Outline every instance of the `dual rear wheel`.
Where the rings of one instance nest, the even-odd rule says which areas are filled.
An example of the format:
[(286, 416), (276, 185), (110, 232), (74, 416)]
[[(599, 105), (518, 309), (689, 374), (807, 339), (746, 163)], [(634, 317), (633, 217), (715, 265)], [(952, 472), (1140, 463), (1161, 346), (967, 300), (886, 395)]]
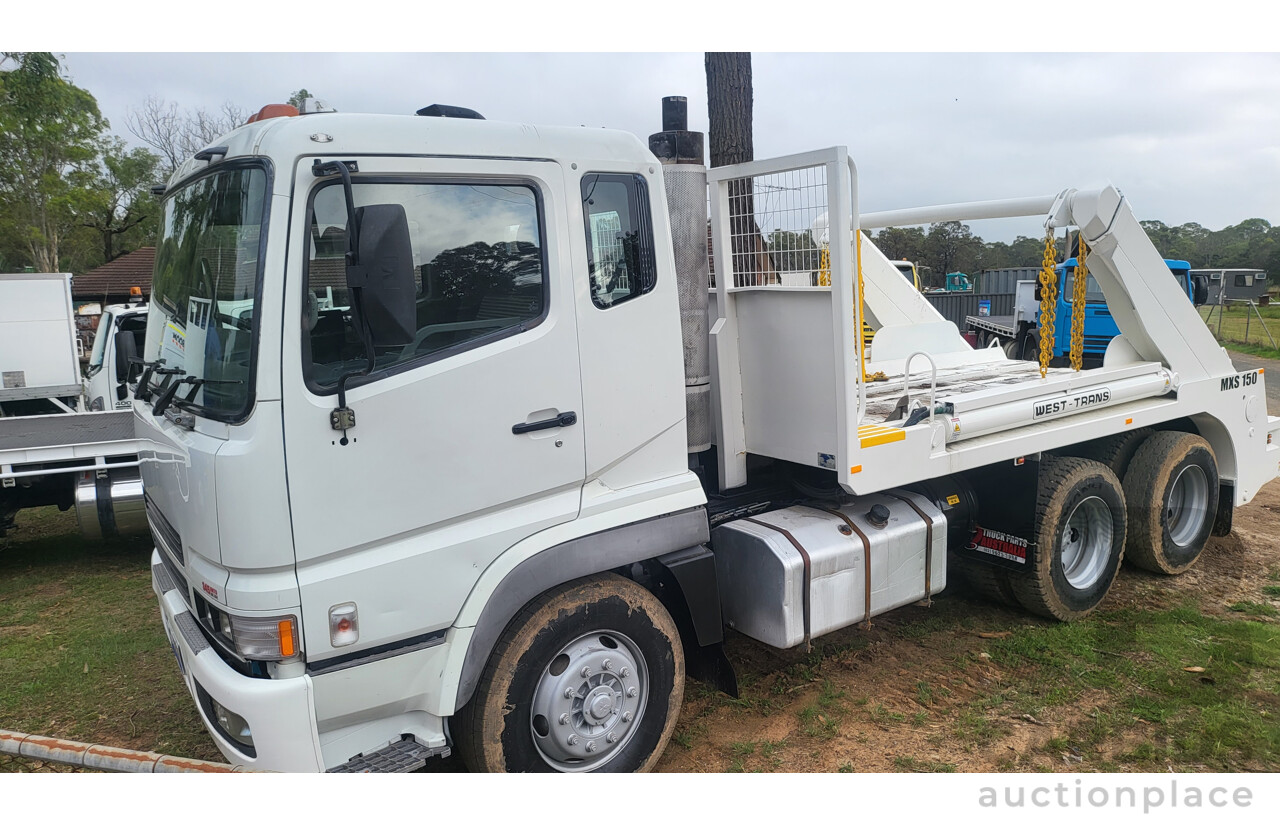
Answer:
[(1073, 456), (1047, 456), (1041, 464), (1037, 502), (1035, 537), (1037, 549), (1029, 570), (1019, 572), (971, 561), (965, 573), (976, 592), (993, 601), (1066, 622), (1092, 613), (1108, 592), (1124, 558), (1144, 570), (1173, 575), (1190, 568), (1202, 551), (1210, 533), (1218, 506), (1219, 482), (1213, 448), (1200, 436), (1181, 432), (1140, 430), (1082, 445)]

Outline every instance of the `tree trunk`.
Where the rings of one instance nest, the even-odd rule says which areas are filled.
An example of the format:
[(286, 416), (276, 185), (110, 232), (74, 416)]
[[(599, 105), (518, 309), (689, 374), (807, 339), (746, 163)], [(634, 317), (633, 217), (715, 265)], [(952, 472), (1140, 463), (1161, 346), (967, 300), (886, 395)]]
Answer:
[[(710, 161), (712, 167), (754, 161), (752, 131), (753, 103), (751, 57), (749, 53), (705, 53), (708, 100)], [(765, 243), (754, 221), (753, 183), (750, 178), (730, 181), (728, 186), (732, 260), (735, 286), (777, 282), (777, 277), (769, 260)]]

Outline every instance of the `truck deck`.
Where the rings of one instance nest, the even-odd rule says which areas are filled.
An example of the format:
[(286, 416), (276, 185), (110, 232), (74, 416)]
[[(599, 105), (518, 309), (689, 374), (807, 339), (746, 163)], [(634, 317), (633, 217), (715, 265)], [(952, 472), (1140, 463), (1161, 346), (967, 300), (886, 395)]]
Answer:
[[(1227, 391), (1260, 383), (1260, 375), (1241, 376), (1206, 328), (1121, 195), (1112, 186), (1085, 192), (1069, 189), (1054, 196), (871, 213), (858, 212), (856, 171), (841, 148), (710, 170), (713, 241), (716, 249), (750, 249), (753, 242), (730, 222), (731, 192), (754, 188), (754, 225), (764, 238), (780, 232), (811, 238), (815, 249), (794, 251), (783, 263), (824, 261), (806, 288), (792, 272), (769, 272), (757, 256), (742, 252), (719, 257), (711, 327), (721, 487), (744, 483), (747, 453), (833, 470), (846, 493), (863, 495), (973, 467), (1206, 413), (1231, 424), (1235, 448), (1278, 449), (1266, 441), (1280, 426), (1258, 403), (1248, 421), (1236, 420), (1241, 397)], [(1090, 369), (1050, 368), (1042, 378), (1038, 363), (1011, 359), (998, 347), (973, 348), (899, 273), (861, 230), (932, 222), (1044, 214), (1047, 227), (1077, 227), (1090, 241), (1091, 271), (1108, 300), (1122, 335), (1111, 341), (1104, 364)], [(1243, 468), (1234, 482), (1237, 505), (1245, 502), (1269, 476), (1241, 457), (1221, 461)], [(984, 328), (1013, 337), (1015, 317), (969, 318)], [(857, 333), (864, 320), (876, 331), (869, 349)], [(818, 198), (806, 181), (822, 180)], [(1078, 418), (1091, 413), (1088, 433)]]
[(106, 442), (130, 441), (134, 440), (133, 414), (131, 409), (113, 412), (65, 414), (0, 418), (0, 451), (19, 450), (31, 450)]
[(965, 320), (969, 327), (995, 333), (1003, 336), (1010, 337), (1016, 336), (1018, 330), (1016, 317), (1012, 315), (1001, 315), (999, 316), (967, 316)]

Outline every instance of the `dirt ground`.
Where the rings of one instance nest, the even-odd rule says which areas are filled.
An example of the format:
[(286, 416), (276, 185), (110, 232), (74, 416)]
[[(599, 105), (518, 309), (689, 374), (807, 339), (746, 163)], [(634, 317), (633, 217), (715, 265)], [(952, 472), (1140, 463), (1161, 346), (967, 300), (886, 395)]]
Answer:
[[(759, 770), (780, 771), (1073, 771), (1103, 765), (1144, 740), (1141, 724), (1097, 746), (1094, 754), (1080, 755), (1053, 745), (1086, 722), (1106, 696), (1045, 709), (1039, 717), (998, 708), (974, 714), (974, 704), (1015, 684), (1019, 674), (1004, 671), (985, 650), (1003, 631), (983, 632), (984, 618), (992, 628), (1050, 623), (990, 604), (957, 583), (928, 606), (910, 606), (875, 620), (870, 631), (854, 627), (825, 638), (825, 649), (818, 657), (798, 650), (779, 652), (732, 632), (725, 646), (741, 682), (756, 699), (734, 701), (689, 681), (681, 723), (657, 770), (675, 772)], [(1125, 565), (1103, 607), (1108, 611), (1119, 608), (1162, 609), (1193, 598), (1203, 614), (1240, 617), (1227, 611), (1230, 605), (1255, 597), (1280, 567), (1280, 480), (1267, 485), (1249, 505), (1236, 510), (1232, 534), (1211, 539), (1196, 567), (1179, 577), (1160, 577)], [(834, 712), (825, 731), (805, 722), (825, 706)], [(921, 702), (921, 683), (929, 686), (927, 702)]]

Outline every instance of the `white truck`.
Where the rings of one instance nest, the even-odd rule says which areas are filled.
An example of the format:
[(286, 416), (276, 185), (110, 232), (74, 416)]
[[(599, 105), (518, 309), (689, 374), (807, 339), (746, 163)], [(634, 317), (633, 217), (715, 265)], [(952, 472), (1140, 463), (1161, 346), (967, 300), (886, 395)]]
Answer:
[[(487, 122), (468, 110), (432, 106), (411, 117), (267, 110), (184, 163), (168, 182), (141, 379), (133, 402), (154, 549), (153, 586), (180, 671), (218, 748), (235, 764), (276, 771), (408, 770), (455, 749), (473, 770), (644, 771), (657, 762), (677, 720), (687, 674), (733, 691), (733, 671), (720, 649), (725, 627), (783, 649), (937, 593), (960, 571), (993, 597), (1060, 621), (1088, 615), (1107, 594), (1123, 558), (1168, 575), (1183, 571), (1277, 471), (1279, 419), (1267, 416), (1261, 370), (1237, 371), (1186, 300), (1116, 188), (866, 215), (859, 210), (856, 168), (843, 147), (705, 170), (701, 135), (687, 131), (675, 98), (648, 147), (629, 133)], [(1048, 369), (969, 345), (864, 236), (864, 228), (1038, 214), (1052, 227), (1077, 226), (1092, 247), (1091, 268), (1122, 330), (1096, 370)], [(737, 288), (735, 274), (788, 266), (759, 240), (777, 229), (802, 235), (828, 224), (826, 248), (787, 256), (794, 266), (828, 268), (829, 287), (813, 271)], [(707, 187), (719, 278), (709, 291), (706, 262)], [(864, 320), (875, 329), (873, 361), (857, 331)]]
[(146, 319), (146, 305), (112, 306), (103, 313), (91, 358), (88, 378), (81, 377), (76, 345), (69, 273), (23, 273), (0, 275), (0, 538), (16, 527), (15, 515), (24, 508), (55, 505), (65, 510), (75, 506), (81, 533), (90, 539), (143, 532), (147, 529), (129, 398), (129, 355), (135, 355)]

